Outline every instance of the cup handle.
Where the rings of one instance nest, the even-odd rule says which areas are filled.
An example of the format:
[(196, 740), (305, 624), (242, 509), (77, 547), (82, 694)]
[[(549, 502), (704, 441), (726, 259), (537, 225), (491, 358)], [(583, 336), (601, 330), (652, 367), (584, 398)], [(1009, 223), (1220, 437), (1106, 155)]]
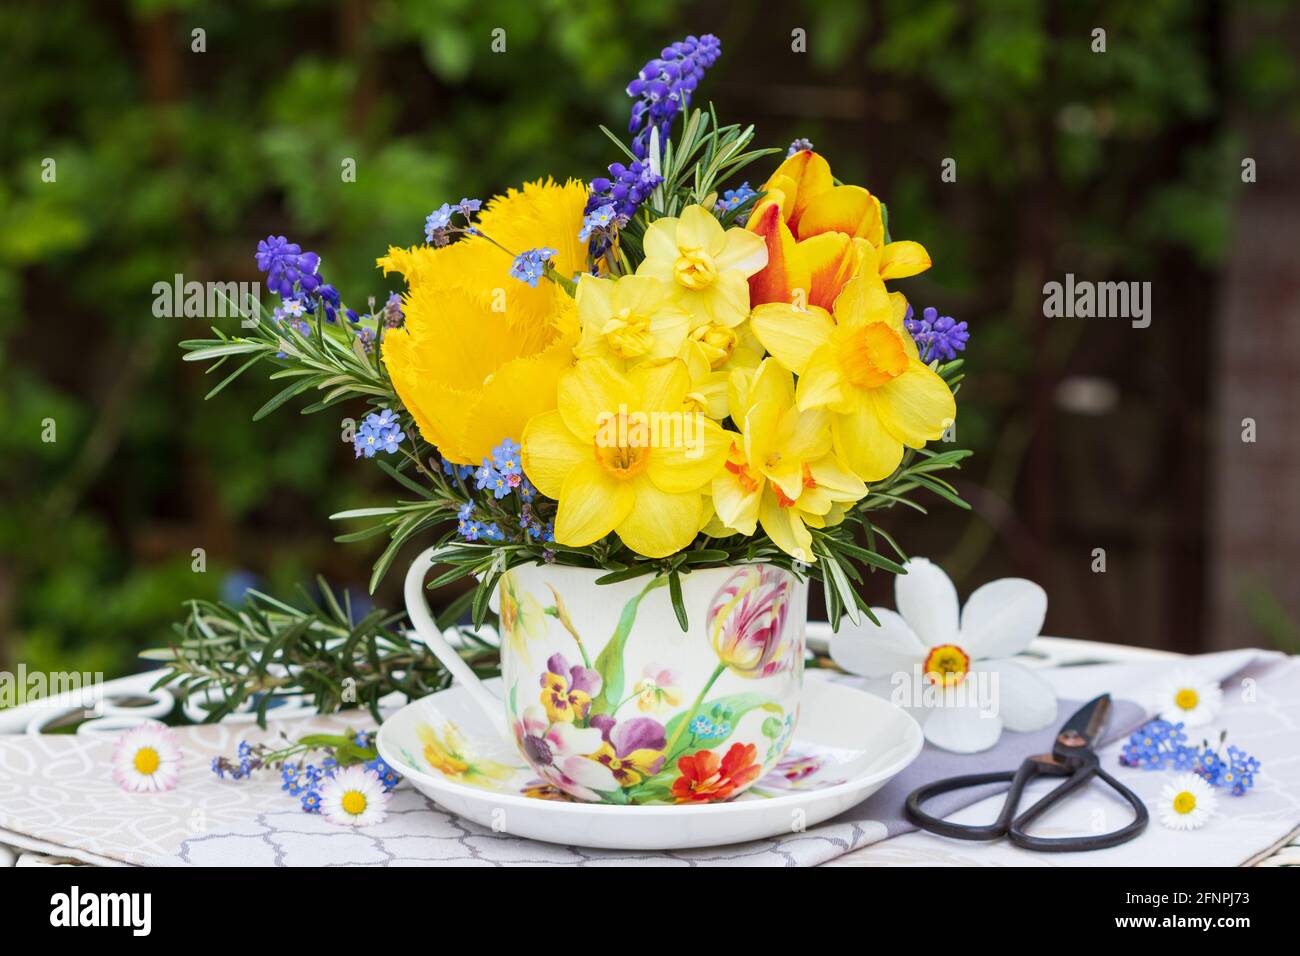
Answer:
[(443, 636), (430, 611), (424, 595), (424, 583), (426, 575), (434, 563), (438, 548), (432, 546), (416, 558), (406, 574), (404, 592), (407, 611), (417, 634), (454, 678), (461, 684), (499, 732), (505, 733), (506, 729), (503, 713), (504, 702), (492, 693), (474, 673), (458, 652)]

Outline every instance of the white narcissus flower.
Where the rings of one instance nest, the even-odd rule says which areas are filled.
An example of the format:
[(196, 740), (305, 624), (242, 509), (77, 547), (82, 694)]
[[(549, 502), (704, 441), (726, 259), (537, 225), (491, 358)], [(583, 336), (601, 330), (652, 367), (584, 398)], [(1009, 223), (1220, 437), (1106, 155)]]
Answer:
[[(1004, 727), (1014, 731), (1033, 731), (1052, 723), (1057, 714), (1056, 694), (1042, 678), (1009, 658), (1023, 650), (1038, 635), (1045, 618), (1047, 599), (1041, 586), (1019, 577), (995, 580), (973, 591), (960, 615), (956, 589), (945, 571), (925, 558), (913, 558), (904, 565), (908, 573), (895, 578), (896, 611), (872, 607), (881, 625), (874, 625), (864, 617), (860, 626), (844, 621), (830, 643), (830, 654), (837, 664), (850, 673), (911, 684), (916, 673), (937, 692), (904, 702), (921, 721), (927, 740), (944, 749), (965, 754), (987, 750), (997, 742)], [(992, 701), (977, 701), (980, 687), (996, 695)]]
[(1184, 668), (1172, 674), (1158, 686), (1154, 694), (1153, 707), (1162, 719), (1175, 723), (1182, 722), (1187, 728), (1210, 723), (1222, 709), (1222, 691), (1217, 683), (1200, 676), (1192, 669)]
[(345, 768), (323, 781), (320, 788), (321, 812), (331, 822), (339, 825), (366, 826), (384, 821), (390, 796), (377, 773), (358, 765)]
[(1212, 787), (1203, 779), (1192, 772), (1181, 775), (1162, 788), (1159, 806), (1161, 821), (1168, 828), (1178, 830), (1189, 830), (1202, 827), (1214, 813), (1217, 806), (1217, 796)]
[(156, 722), (147, 722), (124, 732), (118, 739), (111, 759), (113, 779), (121, 788), (130, 792), (160, 792), (174, 789), (178, 782), (182, 753), (175, 733), (164, 725)]

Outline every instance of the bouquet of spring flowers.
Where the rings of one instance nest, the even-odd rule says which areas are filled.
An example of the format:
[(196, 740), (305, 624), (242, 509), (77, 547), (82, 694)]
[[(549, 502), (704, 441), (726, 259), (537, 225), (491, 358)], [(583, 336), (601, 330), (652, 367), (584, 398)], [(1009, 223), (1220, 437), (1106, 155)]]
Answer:
[[(858, 592), (860, 564), (899, 573), (904, 552), (870, 519), (874, 511), (901, 503), (925, 510), (908, 496), (922, 489), (965, 507), (939, 472), (955, 467), (967, 452), (929, 449), (954, 423), (966, 328), (928, 308), (919, 318), (891, 282), (928, 270), (931, 259), (919, 243), (892, 239), (885, 204), (863, 186), (838, 182), (826, 158), (802, 140), (785, 149), (752, 149), (753, 126), (721, 125), (714, 112), (689, 106), (698, 83), (720, 54), (718, 38), (707, 35), (668, 46), (631, 81), (630, 143), (604, 131), (626, 155), (590, 183), (542, 178), (484, 201), (444, 202), (426, 216), (423, 244), (390, 247), (377, 266), (404, 279), (406, 289), (362, 314), (345, 306), (316, 255), (279, 236), (259, 243), (256, 259), (278, 301), (238, 334), (182, 343), (188, 360), (236, 364), (213, 393), (256, 363), (285, 385), (254, 417), (259, 418), (299, 395), (315, 395), (311, 410), (368, 403), (354, 439), (357, 456), (376, 463), (405, 490), (404, 500), (333, 516), (373, 522), (339, 539), (390, 538), (374, 569), (373, 590), (403, 544), (420, 537), (438, 546), (439, 585), (473, 574), (479, 581), (471, 602), (477, 623), (504, 571), (529, 562), (602, 569), (609, 583), (646, 575), (667, 577), (683, 628), (679, 578), (695, 569), (765, 561), (822, 581), (832, 622), (870, 610)], [(758, 190), (738, 178), (750, 166), (769, 169)]]

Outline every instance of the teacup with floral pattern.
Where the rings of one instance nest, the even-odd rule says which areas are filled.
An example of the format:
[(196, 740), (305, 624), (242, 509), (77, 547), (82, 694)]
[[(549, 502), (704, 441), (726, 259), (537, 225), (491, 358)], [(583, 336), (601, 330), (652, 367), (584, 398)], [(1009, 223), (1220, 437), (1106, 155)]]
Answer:
[[(688, 626), (684, 632), (675, 616), (666, 577), (648, 577), (597, 585), (603, 571), (556, 565), (523, 565), (503, 574), (493, 601), (500, 620), (504, 701), (498, 702), (481, 686), (472, 689), (481, 705), (505, 713), (506, 727), (538, 779), (579, 800), (616, 804), (701, 803), (728, 800), (742, 793), (779, 761), (789, 744), (796, 721), (802, 681), (807, 582), (772, 564), (694, 570), (680, 579)], [(420, 622), (428, 613), (418, 586), (419, 607), (410, 607), (418, 630), (456, 677), (477, 682), (448, 643)]]

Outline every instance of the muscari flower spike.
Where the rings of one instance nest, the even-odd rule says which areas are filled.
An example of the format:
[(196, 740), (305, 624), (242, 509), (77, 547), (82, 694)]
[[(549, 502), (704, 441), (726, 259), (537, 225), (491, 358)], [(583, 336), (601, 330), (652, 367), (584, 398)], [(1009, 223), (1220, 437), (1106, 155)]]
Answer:
[(674, 117), (689, 107), (691, 95), (706, 71), (721, 54), (721, 41), (710, 33), (699, 37), (689, 36), (663, 49), (660, 56), (648, 61), (627, 87), (627, 95), (639, 98), (632, 108), (629, 123), (629, 132), (634, 134), (631, 150), (639, 160), (647, 157), (651, 129), (657, 129), (661, 142), (667, 139)]
[[(663, 49), (660, 56), (649, 60), (627, 87), (627, 94), (637, 98), (630, 112), (629, 132), (634, 134), (632, 148), (635, 159), (629, 166), (619, 162), (608, 165), (608, 176), (594, 178), (590, 185), (591, 194), (585, 209), (587, 215), (580, 239), (590, 242), (590, 253), (597, 259), (610, 247), (614, 232), (634, 216), (642, 203), (663, 180), (647, 163), (650, 129), (658, 129), (661, 142), (667, 138), (675, 115), (689, 107), (690, 97), (705, 72), (717, 59), (721, 51), (720, 39), (710, 34), (699, 37), (690, 36)], [(603, 225), (589, 220), (592, 214), (610, 205), (614, 206), (614, 219)]]
[(332, 285), (323, 282), (318, 273), (321, 260), (319, 255), (313, 252), (303, 252), (299, 244), (290, 242), (283, 236), (270, 236), (258, 243), (255, 260), (259, 270), (267, 273), (267, 286), (282, 297), (282, 316), (300, 320), (304, 313), (314, 314), (319, 307), (328, 322), (336, 322), (337, 314), (343, 307), (340, 294)]
[(922, 357), (926, 362), (937, 357), (949, 362), (955, 359), (958, 352), (964, 351), (970, 335), (965, 321), (958, 323), (948, 316), (939, 316), (936, 308), (928, 307), (923, 310), (923, 318), (917, 320), (909, 304), (904, 321), (905, 328), (911, 334)]
[(809, 138), (801, 137), (794, 140), (788, 148), (786, 157), (789, 158), (802, 151), (814, 151), (814, 145)]
[(589, 250), (594, 258), (599, 258), (610, 247), (615, 232), (634, 216), (640, 206), (663, 180), (661, 176), (653, 172), (648, 163), (638, 159), (627, 165), (617, 161), (608, 166), (609, 177), (596, 177), (590, 184), (591, 193), (584, 211), (589, 217), (597, 210), (610, 205), (614, 206), (615, 216), (610, 226), (588, 230), (584, 227), (584, 231), (588, 231)]
[(322, 285), (317, 273), (321, 258), (314, 252), (303, 252), (299, 244), (289, 242), (285, 236), (268, 236), (266, 240), (259, 241), (255, 258), (259, 270), (267, 273), (267, 286), (285, 299), (294, 297), (296, 288), (307, 294), (313, 293)]

